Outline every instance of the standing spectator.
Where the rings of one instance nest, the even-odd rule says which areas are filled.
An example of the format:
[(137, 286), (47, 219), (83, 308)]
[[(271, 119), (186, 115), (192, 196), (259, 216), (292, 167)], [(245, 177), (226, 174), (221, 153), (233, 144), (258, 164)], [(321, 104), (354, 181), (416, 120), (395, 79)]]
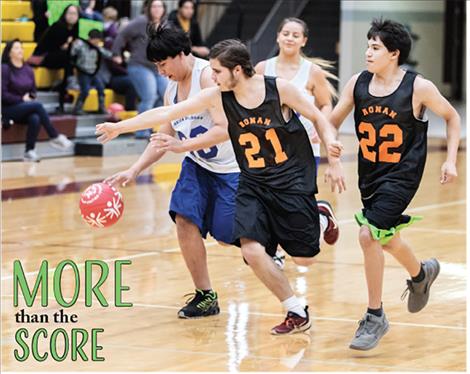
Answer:
[(118, 11), (113, 7), (107, 7), (102, 10), (104, 25), (104, 47), (107, 49), (111, 49), (114, 41), (118, 34), (119, 29), (118, 16)]
[(2, 120), (5, 122), (27, 123), (28, 127), (26, 135), (26, 146), (24, 156), (24, 160), (37, 162), (41, 160), (35, 150), (35, 144), (42, 124), (50, 138), (50, 145), (56, 148), (64, 150), (71, 148), (74, 144), (69, 140), (63, 134), (59, 134), (50, 121), (49, 117), (42, 103), (35, 101), (36, 93), (36, 89), (33, 70), (29, 65), (24, 62), (22, 45), (18, 38), (6, 44), (2, 57)]
[(96, 10), (95, 9), (96, 4), (96, 0), (80, 0), (79, 2), (81, 11), (80, 14), (83, 18), (89, 19), (97, 21), (103, 21), (103, 17), (101, 13)]
[(46, 29), (48, 28), (48, 20), (49, 14), (47, 6), (47, 0), (31, 0), (31, 8), (33, 15), (33, 20), (35, 25), (34, 34), (34, 42), (38, 42)]
[(105, 108), (104, 83), (97, 73), (100, 67), (102, 55), (111, 58), (112, 53), (100, 46), (103, 36), (102, 32), (93, 28), (88, 35), (88, 41), (81, 39), (77, 39), (73, 42), (70, 53), (78, 72), (78, 79), (80, 87), (80, 93), (74, 109), (74, 114), (79, 115), (84, 114), (83, 109), (83, 105), (89, 93), (90, 88), (92, 85), (97, 89), (99, 106), (98, 113), (103, 114), (107, 113)]
[(72, 75), (73, 71), (73, 67), (70, 63), (69, 49), (71, 44), (78, 36), (78, 31), (79, 9), (76, 5), (69, 5), (64, 10), (59, 20), (50, 26), (44, 33), (35, 49), (32, 57), (29, 61), (33, 64), (42, 66), (53, 69), (64, 69), (64, 77), (59, 87), (59, 112), (63, 112), (64, 108), (64, 103), (66, 95), (67, 81), (68, 77)]
[(189, 34), (192, 45), (192, 53), (200, 57), (205, 58), (209, 55), (209, 49), (204, 44), (201, 33), (199, 24), (195, 16), (195, 2), (192, 0), (179, 0), (178, 5), (178, 9), (171, 12), (168, 18), (174, 25)]
[[(148, 41), (147, 31), (148, 27), (156, 27), (163, 21), (166, 11), (166, 7), (164, 2), (160, 0), (150, 0), (145, 5), (144, 14), (131, 21), (118, 35), (114, 42), (113, 49), (114, 61), (119, 64), (122, 64), (122, 53), (127, 44), (131, 52), (131, 56), (128, 65), (128, 73), (133, 83), (140, 100), (138, 107), (138, 112), (142, 113), (156, 106), (161, 106), (163, 103), (163, 98), (166, 88), (168, 82), (166, 78), (160, 75), (152, 62), (148, 61), (146, 55), (146, 49)], [(151, 129), (136, 131), (136, 138), (148, 138), (151, 133)]]

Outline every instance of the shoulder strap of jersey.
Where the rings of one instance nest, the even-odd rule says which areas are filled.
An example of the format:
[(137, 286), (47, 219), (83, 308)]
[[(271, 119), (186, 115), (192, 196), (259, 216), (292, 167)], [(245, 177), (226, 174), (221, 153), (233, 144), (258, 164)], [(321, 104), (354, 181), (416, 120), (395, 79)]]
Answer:
[(355, 101), (359, 96), (357, 95), (364, 95), (364, 93), (368, 94), (368, 90), (369, 84), (373, 76), (373, 74), (366, 70), (365, 70), (360, 73), (360, 74), (357, 79), (354, 87), (353, 94)]
[(265, 82), (266, 95), (264, 103), (270, 103), (275, 112), (279, 119), (279, 120), (284, 121), (284, 117), (282, 111), (281, 105), (282, 105), (276, 82), (277, 78), (275, 77), (270, 77), (264, 76)]

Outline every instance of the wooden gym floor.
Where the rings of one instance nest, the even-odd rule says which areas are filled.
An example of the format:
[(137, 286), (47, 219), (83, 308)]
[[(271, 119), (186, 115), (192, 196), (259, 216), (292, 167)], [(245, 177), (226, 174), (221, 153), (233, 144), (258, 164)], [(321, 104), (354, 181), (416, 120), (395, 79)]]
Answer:
[[(218, 316), (196, 320), (179, 320), (175, 314), (186, 299), (183, 295), (193, 291), (191, 280), (180, 255), (174, 226), (167, 213), (169, 198), (177, 175), (179, 156), (166, 157), (136, 184), (122, 189), (125, 206), (124, 216), (115, 226), (107, 229), (91, 229), (82, 221), (78, 212), (79, 193), (88, 185), (129, 166), (136, 157), (128, 156), (108, 158), (74, 157), (42, 161), (38, 164), (3, 163), (2, 258), (2, 369), (10, 371), (361, 371), (466, 371), (466, 149), (459, 151), (457, 183), (445, 186), (439, 185), (439, 169), (445, 158), (445, 143), (441, 140), (430, 140), (428, 159), (421, 187), (407, 212), (423, 215), (425, 219), (402, 232), (420, 258), (437, 257), (441, 263), (441, 273), (433, 287), (428, 306), (419, 314), (410, 314), (400, 297), (405, 287), (406, 272), (387, 254), (383, 303), (392, 327), (376, 349), (362, 353), (347, 348), (366, 307), (366, 291), (361, 252), (357, 239), (358, 228), (352, 216), (360, 207), (356, 173), (356, 145), (353, 137), (343, 136), (346, 152), (344, 162), (348, 190), (340, 195), (332, 194), (322, 182), (323, 164), (320, 169), (318, 198), (329, 200), (336, 210), (341, 230), (340, 240), (332, 247), (324, 245), (317, 263), (309, 268), (296, 267), (288, 258), (285, 271), (297, 295), (308, 301), (314, 324), (309, 333), (279, 337), (269, 335), (270, 328), (285, 318), (279, 303), (261, 284), (243, 262), (236, 247), (220, 247), (211, 237), (206, 241), (210, 274), (213, 286), (218, 293), (222, 312)], [(27, 313), (52, 314), (60, 309), (50, 292), (48, 308), (39, 307), (39, 299), (33, 307), (13, 308), (12, 265), (15, 259), (21, 259), (31, 288), (41, 262), (46, 259), (53, 270), (61, 260), (70, 259), (77, 262), (83, 284), (84, 260), (103, 259), (110, 265), (110, 274), (102, 290), (111, 305), (106, 308), (99, 306), (94, 298), (92, 307), (85, 307), (83, 288), (76, 304), (64, 312), (79, 315), (76, 324), (17, 324), (13, 315), (20, 309), (25, 308)], [(27, 327), (31, 334), (42, 326), (50, 332), (57, 328), (104, 328), (97, 343), (104, 348), (97, 353), (105, 358), (104, 362), (71, 361), (70, 356), (64, 362), (55, 362), (50, 357), (42, 363), (29, 359), (25, 362), (16, 362), (12, 351), (19, 348), (13, 335), (21, 327)], [(123, 300), (135, 304), (131, 309), (114, 307), (114, 276), (113, 263), (115, 259), (130, 259), (132, 264), (124, 267), (123, 284), (130, 286), (130, 291), (123, 293)], [(63, 290), (67, 300), (72, 296), (74, 281), (70, 269), (63, 272)], [(46, 342), (40, 342), (40, 353), (48, 351)]]

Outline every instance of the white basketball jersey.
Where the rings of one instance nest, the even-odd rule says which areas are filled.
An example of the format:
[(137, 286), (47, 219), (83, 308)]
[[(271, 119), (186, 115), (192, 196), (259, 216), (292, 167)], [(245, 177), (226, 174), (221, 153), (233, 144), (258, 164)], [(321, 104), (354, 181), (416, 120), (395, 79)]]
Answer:
[[(210, 148), (186, 153), (186, 156), (190, 158), (204, 168), (213, 172), (220, 173), (225, 173), (240, 172), (230, 140)], [(206, 111), (181, 118), (171, 122), (173, 128), (181, 140), (192, 138), (196, 137), (208, 131), (214, 124), (209, 112), (210, 111)], [(209, 65), (208, 61), (196, 57), (192, 71), (192, 75), (191, 86), (188, 98), (194, 96), (201, 91), (200, 80), (203, 69)], [(177, 103), (177, 96), (178, 82), (170, 80), (167, 89), (167, 96), (170, 105)]]
[[(306, 59), (301, 57), (301, 62), (300, 67), (296, 75), (290, 80), (296, 87), (300, 89), (303, 94), (311, 101), (312, 105), (315, 105), (315, 97), (306, 89), (307, 81), (308, 83), (312, 63)], [(273, 57), (273, 58), (266, 60), (265, 71), (264, 75), (277, 77), (276, 68), (277, 57)], [(311, 139), (315, 131), (313, 123), (302, 115), (298, 114), (298, 116), (305, 128), (310, 139)], [(315, 157), (320, 157), (320, 144), (311, 143), (313, 152)]]

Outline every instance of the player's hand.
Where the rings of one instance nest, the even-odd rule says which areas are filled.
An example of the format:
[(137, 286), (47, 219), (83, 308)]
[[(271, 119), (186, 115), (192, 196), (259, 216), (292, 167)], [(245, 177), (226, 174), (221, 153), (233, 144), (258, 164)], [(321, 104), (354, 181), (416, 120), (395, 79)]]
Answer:
[(337, 140), (335, 140), (328, 144), (327, 152), (329, 157), (339, 158), (344, 148), (341, 142)]
[(167, 134), (161, 133), (152, 133), (150, 140), (152, 147), (159, 151), (168, 151), (176, 153), (180, 153), (185, 152), (182, 141), (174, 137)]
[(119, 136), (119, 132), (117, 128), (116, 129), (116, 124), (111, 122), (107, 122), (96, 125), (95, 134), (99, 136), (98, 137), (97, 139), (100, 143), (104, 144), (109, 141)]
[(344, 173), (341, 163), (339, 161), (332, 162), (330, 161), (329, 165), (326, 169), (324, 179), (325, 183), (330, 183), (332, 192), (335, 192), (337, 186), (339, 194), (340, 193), (346, 190), (346, 187)]
[(129, 183), (135, 182), (135, 181), (137, 177), (137, 173), (131, 169), (127, 169), (129, 170), (122, 171), (115, 174), (105, 179), (103, 182), (115, 187), (120, 186), (124, 187)]
[(444, 162), (441, 168), (440, 183), (442, 184), (452, 183), (457, 176), (457, 172), (455, 163), (450, 162), (446, 161), (447, 162)]

